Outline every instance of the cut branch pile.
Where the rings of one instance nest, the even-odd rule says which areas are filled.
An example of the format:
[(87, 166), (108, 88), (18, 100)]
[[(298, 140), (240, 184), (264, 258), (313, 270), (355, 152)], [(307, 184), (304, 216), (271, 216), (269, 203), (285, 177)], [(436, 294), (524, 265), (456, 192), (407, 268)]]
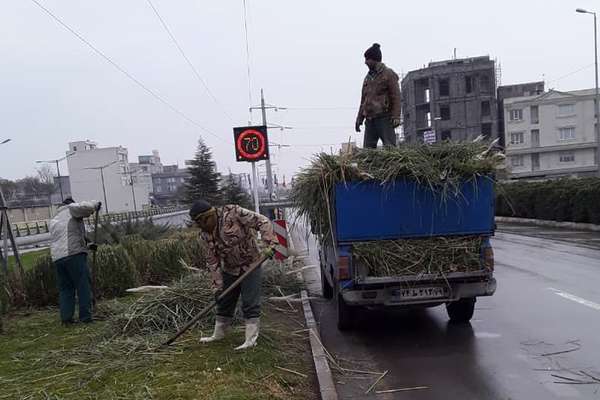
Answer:
[[(417, 144), (379, 149), (360, 149), (352, 153), (336, 155), (322, 153), (315, 155), (310, 165), (298, 174), (290, 196), (297, 208), (299, 217), (305, 219), (326, 244), (332, 242), (331, 194), (336, 184), (346, 182), (375, 180), (385, 187), (391, 187), (399, 179), (411, 180), (432, 190), (442, 203), (453, 197), (461, 197), (461, 186), (466, 182), (476, 184), (477, 177), (491, 176), (501, 167), (504, 155), (492, 150), (494, 144), (488, 145), (478, 141), (466, 143), (443, 142), (432, 145)], [(416, 274), (439, 272), (463, 271), (479, 267), (479, 241), (473, 238), (437, 238), (363, 243), (356, 246), (355, 254), (368, 265), (372, 276), (384, 276), (409, 273)]]
[(444, 275), (455, 272), (472, 272), (481, 270), (480, 249), (482, 239), (478, 237), (432, 237), (434, 238), (387, 241), (366, 242), (353, 245), (353, 253), (358, 264), (367, 268), (364, 272), (364, 276), (392, 276), (434, 274)]
[[(193, 274), (187, 275), (166, 289), (158, 290), (143, 295), (133, 303), (125, 313), (119, 315), (114, 318), (115, 331), (127, 335), (143, 335), (147, 336), (159, 333), (167, 333), (177, 331), (214, 299), (210, 276), (206, 270), (201, 270)], [(267, 297), (275, 295), (280, 297), (282, 292), (286, 294), (293, 294), (299, 291), (300, 284), (297, 279), (285, 274), (286, 267), (274, 261), (267, 261), (263, 266), (263, 295)], [(198, 322), (197, 327), (204, 328), (212, 325), (214, 318), (214, 310)]]

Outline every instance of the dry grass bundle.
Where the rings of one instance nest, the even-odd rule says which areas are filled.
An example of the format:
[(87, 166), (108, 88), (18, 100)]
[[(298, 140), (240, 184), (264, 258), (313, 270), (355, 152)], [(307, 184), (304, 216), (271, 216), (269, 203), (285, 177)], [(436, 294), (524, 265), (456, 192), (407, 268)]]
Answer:
[[(177, 331), (214, 299), (209, 276), (204, 272), (183, 277), (169, 288), (145, 294), (135, 301), (126, 312), (115, 317), (114, 322), (116, 327), (115, 331), (127, 335), (136, 335), (140, 334), (147, 335)], [(199, 321), (199, 325), (212, 320), (213, 316), (209, 313), (203, 321)]]
[(444, 275), (454, 272), (472, 272), (481, 270), (480, 251), (482, 239), (478, 237), (435, 237), (423, 239), (397, 240), (357, 243), (353, 247), (353, 254), (356, 258), (357, 263), (367, 269), (360, 272), (365, 276), (381, 277), (390, 276), (437, 274)]
[[(132, 304), (127, 311), (114, 318), (115, 332), (127, 335), (150, 335), (177, 331), (214, 299), (210, 276), (207, 271), (203, 270), (196, 273), (185, 276), (175, 283), (168, 289), (160, 290), (143, 295)], [(285, 274), (289, 268), (275, 261), (267, 261), (263, 266), (263, 295), (267, 297), (275, 295), (280, 296), (282, 291), (286, 294), (291, 294), (299, 292), (301, 284), (296, 278)], [(211, 326), (214, 320), (214, 311), (198, 322), (198, 327)]]
[[(490, 176), (501, 166), (504, 156), (491, 150), (492, 146), (477, 141), (466, 143), (443, 142), (430, 145), (420, 144), (378, 149), (361, 149), (353, 153), (340, 155), (317, 154), (310, 165), (297, 176), (290, 196), (297, 207), (299, 217), (304, 218), (310, 223), (313, 232), (317, 232), (325, 243), (332, 243), (331, 194), (336, 184), (345, 182), (375, 180), (386, 186), (392, 186), (399, 179), (411, 180), (430, 189), (443, 202), (461, 195), (461, 187), (465, 182), (475, 183), (480, 176)], [(476, 238), (453, 238), (441, 237), (415, 240), (379, 241), (354, 245), (354, 253), (368, 269), (371, 276), (441, 273), (479, 269), (480, 240)]]
[(328, 209), (331, 192), (338, 182), (374, 180), (380, 181), (382, 185), (391, 185), (398, 179), (404, 178), (415, 181), (430, 188), (444, 201), (450, 196), (460, 195), (461, 184), (472, 181), (478, 177), (493, 174), (502, 163), (503, 155), (492, 151), (487, 145), (480, 142), (459, 143), (443, 142), (431, 145), (419, 144), (379, 149), (360, 149), (353, 153), (340, 155), (317, 154), (313, 159), (311, 165), (306, 168), (297, 176), (290, 196), (298, 209), (298, 215), (307, 219), (316, 231), (322, 233), (326, 239), (330, 234), (331, 216)]

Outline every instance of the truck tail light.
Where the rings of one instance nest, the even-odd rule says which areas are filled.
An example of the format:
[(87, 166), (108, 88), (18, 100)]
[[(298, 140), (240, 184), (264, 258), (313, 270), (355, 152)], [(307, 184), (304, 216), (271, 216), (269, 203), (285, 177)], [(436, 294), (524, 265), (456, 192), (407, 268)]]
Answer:
[(347, 280), (351, 279), (350, 268), (350, 258), (347, 256), (341, 256), (337, 258), (338, 276), (338, 281)]
[(485, 268), (489, 270), (490, 271), (494, 271), (494, 255), (492, 246), (488, 246), (483, 249), (483, 260)]

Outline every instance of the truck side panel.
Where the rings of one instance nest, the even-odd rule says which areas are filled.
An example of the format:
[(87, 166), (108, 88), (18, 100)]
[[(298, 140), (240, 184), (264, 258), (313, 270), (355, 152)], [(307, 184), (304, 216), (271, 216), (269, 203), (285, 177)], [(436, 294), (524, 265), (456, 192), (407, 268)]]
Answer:
[(372, 181), (338, 184), (335, 189), (335, 224), (336, 240), (339, 244), (360, 241), (411, 238), (452, 235), (494, 235), (494, 210), (495, 206), (494, 183), (490, 177), (480, 177), (476, 180), (462, 183), (459, 195), (448, 194), (445, 199), (425, 186), (409, 180), (399, 180), (387, 186), (382, 186), (380, 182)]

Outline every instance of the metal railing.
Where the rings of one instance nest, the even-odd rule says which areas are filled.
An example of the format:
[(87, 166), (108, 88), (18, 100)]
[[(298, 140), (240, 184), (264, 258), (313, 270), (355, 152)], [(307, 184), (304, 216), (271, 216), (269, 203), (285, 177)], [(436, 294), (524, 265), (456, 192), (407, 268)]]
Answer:
[[(174, 205), (170, 207), (162, 207), (158, 208), (154, 207), (149, 209), (135, 212), (128, 212), (104, 214), (100, 216), (100, 222), (120, 223), (129, 220), (133, 220), (143, 218), (149, 218), (153, 216), (162, 215), (185, 210), (188, 208)], [(40, 234), (49, 233), (49, 220), (40, 220), (38, 221), (34, 221), (13, 223), (12, 226), (15, 237), (22, 237)], [(85, 224), (91, 226), (94, 222), (93, 217), (84, 219)]]

